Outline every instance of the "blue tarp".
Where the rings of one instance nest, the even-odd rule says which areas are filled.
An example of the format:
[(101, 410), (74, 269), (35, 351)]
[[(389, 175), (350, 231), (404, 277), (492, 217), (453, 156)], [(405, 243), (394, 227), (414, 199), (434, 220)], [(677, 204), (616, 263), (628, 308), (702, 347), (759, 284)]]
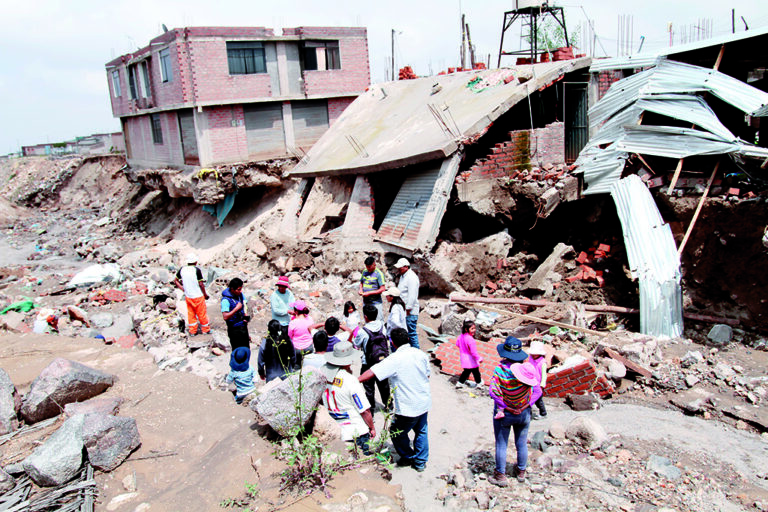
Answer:
[(220, 227), (234, 205), (235, 197), (237, 194), (237, 190), (236, 190), (226, 196), (224, 200), (214, 205), (203, 205), (203, 210), (213, 215), (217, 218), (218, 224)]

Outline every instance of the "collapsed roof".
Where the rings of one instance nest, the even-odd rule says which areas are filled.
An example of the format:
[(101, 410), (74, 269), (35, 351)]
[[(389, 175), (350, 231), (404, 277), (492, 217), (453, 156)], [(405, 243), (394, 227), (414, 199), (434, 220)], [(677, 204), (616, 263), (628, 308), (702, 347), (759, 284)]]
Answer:
[(591, 58), (581, 58), (572, 60), (519, 66), (494, 70), (482, 70), (377, 84), (372, 86), (349, 106), (341, 116), (288, 174), (293, 177), (307, 177), (344, 174), (362, 174), (396, 168), (427, 161), (447, 158), (457, 151), (461, 145), (478, 139), (493, 122), (517, 103), (535, 91), (544, 88), (563, 77), (566, 73), (589, 66)]

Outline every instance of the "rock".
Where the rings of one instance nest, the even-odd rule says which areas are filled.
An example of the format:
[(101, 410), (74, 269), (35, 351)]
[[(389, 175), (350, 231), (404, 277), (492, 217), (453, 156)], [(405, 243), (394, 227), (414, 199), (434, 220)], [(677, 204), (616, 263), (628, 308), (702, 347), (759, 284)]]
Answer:
[(588, 450), (594, 449), (598, 447), (607, 440), (608, 436), (602, 426), (592, 419), (585, 416), (579, 416), (570, 422), (566, 429), (566, 437), (571, 440), (578, 443)]
[(21, 402), (21, 398), (7, 373), (0, 367), (0, 435), (8, 433), (18, 428), (18, 423), (17, 414), (20, 408)]
[(684, 379), (686, 384), (689, 388), (695, 386), (698, 382), (699, 384), (700, 380), (697, 376), (693, 375), (688, 375)]
[(718, 346), (723, 346), (729, 343), (733, 336), (733, 329), (729, 325), (721, 324), (715, 324), (711, 329), (707, 336), (708, 339), (711, 345)]
[(531, 436), (529, 441), (531, 448), (543, 452), (546, 450), (549, 445), (546, 439), (547, 435), (546, 431), (538, 431)]
[(88, 456), (89, 462), (97, 469), (104, 471), (112, 471), (122, 463), (129, 454), (141, 444), (140, 438), (136, 422), (133, 418), (127, 417), (113, 416), (106, 414), (87, 414), (83, 426), (83, 440)]
[(704, 361), (704, 358), (700, 351), (688, 351), (685, 355), (681, 360), (681, 364), (684, 368), (688, 368), (696, 364)]
[(616, 477), (608, 477), (606, 480), (608, 483), (614, 486), (619, 488), (623, 486), (623, 483), (621, 479)]
[(11, 490), (15, 485), (15, 479), (9, 474), (5, 470), (0, 469), (0, 495), (5, 493)]
[(94, 328), (103, 329), (111, 326), (114, 322), (114, 318), (112, 314), (104, 312), (94, 313), (94, 314), (90, 316), (90, 320), (91, 324)]
[(566, 402), (574, 411), (583, 411), (600, 409), (601, 405), (600, 401), (594, 394), (584, 394), (584, 395), (572, 393), (566, 396)]
[(317, 411), (315, 418), (313, 433), (322, 442), (340, 439), (341, 435), (341, 429), (339, 423), (329, 416), (328, 410), (324, 407), (320, 407)]
[(112, 325), (102, 330), (103, 336), (107, 338), (118, 338), (132, 334), (134, 331), (134, 326), (133, 317), (129, 314), (125, 313), (125, 314), (114, 315), (114, 320)]
[(732, 367), (725, 363), (720, 362), (713, 368), (713, 373), (716, 378), (721, 380), (726, 381), (735, 376), (736, 374)]
[(490, 507), (490, 503), (491, 499), (488, 493), (483, 491), (475, 493), (475, 498), (477, 505), (480, 510), (488, 510)]
[(549, 429), (549, 435), (554, 439), (565, 439), (566, 435), (566, 431), (565, 427), (561, 423), (555, 422), (551, 422)]
[[(250, 408), (259, 414), (276, 432), (285, 437), (295, 435), (298, 429), (306, 424), (320, 401), (326, 386), (325, 376), (320, 372), (314, 369), (303, 369), (300, 373), (292, 375), (272, 388), (263, 388), (262, 393), (251, 402)], [(299, 395), (302, 406), (299, 411)], [(299, 394), (299, 385), (301, 377), (301, 390)]]
[(441, 315), (443, 307), (443, 302), (432, 299), (427, 302), (423, 312), (427, 313), (431, 318), (436, 318)]
[(444, 316), (441, 321), (440, 328), (440, 333), (453, 336), (458, 336), (461, 332), (462, 325), (465, 319), (470, 319), (474, 320), (473, 312), (462, 313), (452, 312)]
[(91, 399), (83, 402), (76, 402), (67, 404), (64, 408), (65, 414), (69, 417), (79, 414), (95, 414), (116, 415), (124, 399), (117, 397), (100, 397)]
[(77, 415), (63, 423), (47, 440), (22, 462), (25, 472), (38, 486), (59, 486), (69, 481), (78, 475), (83, 461), (83, 445), (82, 432), (85, 415)]
[(529, 280), (518, 289), (525, 295), (539, 295), (543, 294), (546, 298), (553, 295), (554, 283), (562, 281), (562, 275), (554, 271), (557, 265), (568, 255), (574, 254), (574, 248), (563, 243), (558, 243), (550, 254), (531, 276)]
[(448, 482), (451, 483), (458, 488), (463, 488), (466, 483), (466, 479), (461, 471), (454, 471), (449, 477)]
[[(125, 502), (132, 500), (138, 497), (138, 492), (131, 492), (118, 495), (111, 499), (105, 508), (109, 511), (114, 511), (121, 507)], [(141, 505), (138, 506), (141, 507)]]
[(69, 403), (86, 400), (103, 392), (115, 382), (115, 376), (97, 370), (77, 362), (61, 358), (57, 358), (46, 367), (32, 383), (30, 391), (24, 398), (20, 411), (23, 418), (29, 423), (34, 423), (57, 415), (61, 412), (60, 408)]
[(459, 228), (454, 228), (447, 233), (447, 239), (455, 243), (463, 243), (463, 234), (461, 229)]
[(646, 463), (646, 469), (656, 474), (656, 475), (664, 477), (670, 480), (676, 480), (680, 478), (682, 474), (681, 470), (672, 464), (670, 460), (664, 457), (655, 455), (651, 455)]
[(9, 311), (4, 315), (0, 317), (0, 329), (4, 329), (15, 333), (19, 333), (24, 332), (24, 323), (25, 315), (19, 312), (13, 311)]
[(25, 471), (21, 462), (16, 462), (18, 463), (10, 464), (6, 465), (3, 469), (8, 473), (12, 475), (16, 475), (23, 474)]
[(90, 325), (87, 313), (79, 307), (74, 305), (69, 305), (66, 309), (69, 316), (72, 321), (78, 321), (83, 323), (86, 327), (90, 327)]
[(122, 479), (122, 483), (125, 490), (129, 492), (134, 492), (137, 490), (136, 473), (132, 473), (127, 475)]
[(212, 330), (212, 344), (213, 348), (217, 348), (223, 352), (227, 352), (231, 351), (231, 345), (227, 336), (226, 332), (222, 332), (218, 330)]

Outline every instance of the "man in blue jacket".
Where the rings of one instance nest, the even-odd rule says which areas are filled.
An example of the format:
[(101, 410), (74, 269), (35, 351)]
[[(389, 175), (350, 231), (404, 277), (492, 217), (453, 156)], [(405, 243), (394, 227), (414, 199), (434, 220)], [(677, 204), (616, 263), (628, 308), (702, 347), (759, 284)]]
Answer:
[(227, 325), (227, 332), (233, 352), (237, 347), (245, 347), (249, 348), (250, 342), (250, 336), (248, 332), (247, 325), (250, 319), (246, 311), (246, 300), (242, 293), (243, 285), (243, 281), (238, 278), (233, 278), (226, 289), (222, 293), (221, 310), (225, 321)]

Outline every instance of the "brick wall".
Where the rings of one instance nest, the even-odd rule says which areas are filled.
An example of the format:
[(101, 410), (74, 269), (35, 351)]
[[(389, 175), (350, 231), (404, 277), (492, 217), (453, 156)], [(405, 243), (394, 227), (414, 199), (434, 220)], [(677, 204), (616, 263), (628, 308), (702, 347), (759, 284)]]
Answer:
[[(312, 96), (345, 93), (358, 94), (365, 90), (370, 84), (370, 76), (369, 59), (367, 38), (365, 34), (365, 29), (333, 29), (313, 28), (310, 34), (304, 36), (325, 37), (339, 36), (339, 45), (341, 69), (337, 70), (311, 71), (304, 71), (305, 91), (308, 96)], [(352, 36), (344, 36), (341, 30), (353, 31), (357, 33), (362, 31), (362, 35)]]
[(191, 46), (191, 64), (194, 70), (195, 84), (198, 102), (223, 101), (254, 98), (269, 98), (272, 94), (269, 73), (230, 75), (227, 57), (226, 44), (225, 39), (207, 40), (193, 40), (189, 41)]
[(603, 97), (613, 83), (623, 78), (623, 74), (622, 71), (607, 70), (605, 71), (601, 71), (597, 74), (598, 78), (598, 100)]
[(517, 130), (509, 133), (509, 140), (496, 144), (486, 157), (478, 159), (475, 164), (459, 176), (459, 181), (468, 182), (495, 178), (514, 177), (517, 172), (529, 169), (535, 166), (556, 165), (565, 164), (564, 145), (564, 126), (562, 122), (556, 122), (541, 128), (530, 130)]
[(163, 144), (154, 144), (152, 136), (150, 115), (125, 118), (125, 129), (128, 135), (127, 139), (130, 146), (130, 160), (147, 163), (162, 164), (184, 164), (177, 117), (175, 112), (157, 113), (160, 118), (163, 140)]
[[(211, 163), (220, 163), (236, 161), (244, 161), (248, 159), (246, 132), (242, 105), (233, 105), (217, 107), (205, 108), (203, 112), (207, 115), (208, 129), (208, 136), (211, 149)], [(236, 126), (232, 126), (234, 119)]]
[(594, 392), (603, 397), (612, 393), (616, 390), (613, 385), (605, 376), (598, 377), (596, 368), (591, 361), (585, 361), (582, 363), (572, 367), (548, 373), (547, 380), (547, 385), (544, 391), (544, 395), (563, 398), (572, 393), (583, 394), (590, 392)]
[(341, 115), (343, 112), (357, 97), (353, 96), (352, 97), (334, 98), (328, 98), (328, 112), (329, 126), (333, 124)]

